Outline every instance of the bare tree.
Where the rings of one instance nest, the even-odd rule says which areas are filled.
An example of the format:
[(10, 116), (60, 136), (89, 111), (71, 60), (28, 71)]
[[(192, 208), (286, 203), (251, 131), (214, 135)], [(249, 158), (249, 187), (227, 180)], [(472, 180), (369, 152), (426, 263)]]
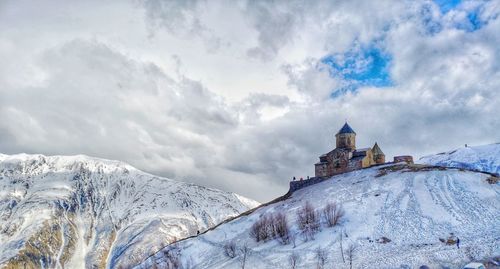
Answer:
[(327, 261), (327, 254), (326, 250), (320, 247), (319, 247), (314, 251), (316, 252), (317, 264), (317, 269), (323, 269)]
[(252, 226), (250, 230), (250, 236), (254, 238), (257, 242), (261, 241), (265, 241), (269, 239), (271, 237), (272, 231), (271, 223), (271, 219), (267, 214), (262, 216), (252, 225)]
[(276, 238), (283, 244), (288, 244), (290, 241), (290, 233), (285, 213), (277, 212), (273, 214), (266, 214), (260, 217), (252, 226), (250, 230), (250, 236), (256, 240), (257, 242), (261, 241), (265, 241)]
[(296, 269), (297, 266), (300, 260), (300, 255), (299, 257), (298, 253), (294, 252), (289, 256), (289, 262), (292, 269)]
[(346, 251), (346, 255), (349, 262), (350, 269), (352, 269), (352, 267), (353, 261), (357, 252), (357, 248), (354, 244), (350, 244), (347, 249)]
[(229, 241), (224, 244), (224, 252), (227, 257), (232, 258), (236, 257), (236, 250), (237, 252), (236, 243), (233, 241)]
[(272, 218), (273, 236), (278, 238), (279, 240), (282, 244), (286, 244), (290, 243), (290, 232), (285, 214), (281, 212), (276, 212), (278, 213), (273, 214)]
[(250, 254), (251, 250), (246, 243), (239, 249), (240, 255), (241, 253), (240, 258), (241, 269), (244, 269), (246, 264), (247, 259)]
[(338, 224), (340, 220), (341, 220), (345, 213), (345, 212), (340, 204), (339, 206), (336, 202), (329, 202), (325, 207), (323, 210), (323, 214), (328, 227), (332, 227)]
[(295, 233), (290, 232), (289, 234), (289, 238), (293, 245), (293, 248), (297, 247), (296, 246), (296, 239), (297, 237)]
[(320, 226), (319, 214), (317, 210), (313, 208), (313, 206), (307, 201), (297, 212), (297, 217), (298, 227), (301, 231), (306, 241), (310, 239), (314, 239), (314, 234), (319, 230)]
[(340, 249), (341, 255), (343, 262), (344, 264), (345, 262), (345, 261), (343, 249), (343, 235), (344, 231), (342, 230), (340, 230), (339, 240), (340, 242)]

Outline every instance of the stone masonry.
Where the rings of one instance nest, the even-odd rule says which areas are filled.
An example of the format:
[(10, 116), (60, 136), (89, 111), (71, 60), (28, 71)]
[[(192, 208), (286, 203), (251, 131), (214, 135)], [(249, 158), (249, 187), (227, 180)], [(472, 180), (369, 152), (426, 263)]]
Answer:
[(356, 134), (352, 128), (346, 122), (336, 135), (336, 148), (327, 153), (320, 156), (319, 158), (319, 162), (315, 164), (315, 177), (330, 177), (334, 175), (385, 163), (385, 155), (376, 142), (372, 148), (356, 149)]

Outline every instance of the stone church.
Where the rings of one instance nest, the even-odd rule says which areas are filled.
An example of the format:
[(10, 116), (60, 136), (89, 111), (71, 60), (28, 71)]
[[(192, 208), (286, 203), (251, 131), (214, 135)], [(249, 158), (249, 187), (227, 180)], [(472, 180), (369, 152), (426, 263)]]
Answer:
[(379, 164), (385, 164), (385, 156), (376, 142), (372, 148), (356, 149), (356, 134), (352, 128), (346, 122), (336, 135), (336, 148), (329, 152), (320, 156), (320, 161), (315, 164), (315, 177), (330, 177), (334, 175), (351, 171)]

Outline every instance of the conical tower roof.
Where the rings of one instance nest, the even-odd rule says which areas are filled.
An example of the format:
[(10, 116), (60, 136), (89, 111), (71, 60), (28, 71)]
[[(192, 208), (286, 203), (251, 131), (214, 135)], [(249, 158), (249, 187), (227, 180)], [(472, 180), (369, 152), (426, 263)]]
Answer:
[(372, 153), (375, 155), (385, 155), (380, 148), (377, 143), (378, 142), (376, 142), (373, 147), (372, 149)]
[(351, 133), (356, 134), (353, 129), (349, 126), (347, 122), (346, 122), (342, 128), (341, 128), (337, 134), (342, 134)]

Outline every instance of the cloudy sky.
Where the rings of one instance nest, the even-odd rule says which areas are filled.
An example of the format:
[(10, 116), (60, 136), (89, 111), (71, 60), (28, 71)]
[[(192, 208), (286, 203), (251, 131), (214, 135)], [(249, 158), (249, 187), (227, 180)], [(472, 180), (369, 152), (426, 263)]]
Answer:
[(111, 1), (45, 1), (1, 0), (0, 8), (0, 152), (10, 154), (21, 152), (64, 155), (81, 154), (124, 161), (150, 173), (239, 193), (262, 202), (284, 193), (291, 177), (313, 175), (317, 157), (333, 148), (335, 133), (347, 119), (357, 133), (357, 147), (372, 146), (376, 140), (388, 158), (400, 154), (410, 154), (416, 157), (461, 147), (466, 143), (473, 145), (500, 142), (500, 1), (429, 0), (425, 1), (334, 1), (196, 1), (129, 0)]

